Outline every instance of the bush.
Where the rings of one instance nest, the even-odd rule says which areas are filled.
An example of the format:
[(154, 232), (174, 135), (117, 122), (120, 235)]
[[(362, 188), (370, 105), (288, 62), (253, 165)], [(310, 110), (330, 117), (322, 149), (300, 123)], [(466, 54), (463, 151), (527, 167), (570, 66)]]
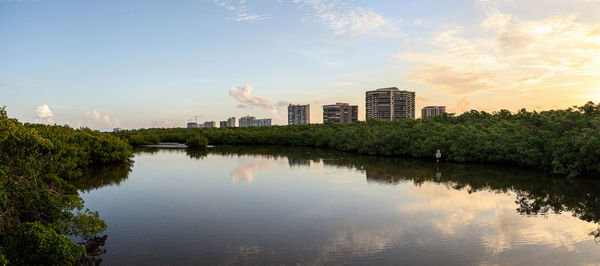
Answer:
[(82, 211), (84, 203), (74, 186), (68, 181), (82, 176), (82, 168), (95, 164), (102, 164), (111, 162), (128, 161), (133, 155), (132, 147), (124, 140), (109, 134), (84, 128), (78, 130), (65, 126), (53, 126), (33, 124), (23, 124), (14, 119), (8, 118), (5, 108), (0, 108), (0, 213), (0, 265), (10, 262), (12, 264), (42, 265), (71, 264), (86, 253), (81, 246), (64, 235), (70, 234), (85, 238), (89, 238), (107, 227), (97, 214), (88, 210)]
[(206, 148), (208, 144), (208, 140), (207, 138), (203, 136), (198, 134), (199, 135), (193, 136), (187, 139), (186, 144), (189, 148), (198, 148), (202, 149)]
[(20, 265), (67, 265), (72, 264), (85, 255), (85, 249), (83, 245), (76, 244), (67, 237), (58, 233), (53, 229), (43, 225), (39, 222), (22, 223), (8, 241), (7, 248), (8, 258), (11, 264)]

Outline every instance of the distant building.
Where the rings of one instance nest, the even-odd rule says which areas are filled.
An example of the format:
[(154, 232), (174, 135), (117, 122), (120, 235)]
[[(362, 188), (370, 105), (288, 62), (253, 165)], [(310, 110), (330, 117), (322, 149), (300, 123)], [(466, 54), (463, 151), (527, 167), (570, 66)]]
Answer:
[(395, 87), (391, 87), (389, 88), (382, 88), (366, 92), (366, 119), (380, 119), (389, 120), (405, 118), (415, 119), (415, 92), (402, 90), (402, 91)]
[(271, 120), (270, 118), (266, 118), (264, 119), (255, 119), (253, 122), (253, 126), (271, 126)]
[(305, 105), (295, 105), (289, 104), (288, 109), (288, 125), (310, 124), (310, 106), (309, 104)]
[(242, 127), (247, 127), (252, 126), (254, 125), (254, 121), (256, 118), (252, 116), (244, 116), (246, 117), (241, 117), (239, 120), (239, 126)]
[(421, 109), (421, 118), (425, 118), (435, 116), (440, 116), (444, 113), (446, 112), (446, 106), (427, 106)]
[(323, 123), (330, 122), (344, 123), (345, 122), (354, 122), (358, 121), (358, 105), (350, 105), (347, 103), (337, 103), (330, 105), (323, 105)]
[(228, 127), (227, 126), (227, 121), (220, 121), (219, 127), (222, 128)]
[(118, 133), (122, 131), (121, 128), (113, 128), (113, 132), (116, 133)]
[(235, 117), (232, 117), (228, 118), (226, 122), (227, 122), (227, 127), (236, 127), (236, 119)]
[(216, 126), (216, 122), (214, 121), (206, 121), (205, 123), (204, 121), (203, 127), (206, 128), (215, 128)]
[(198, 125), (198, 123), (194, 122), (188, 122), (187, 124), (187, 128), (196, 128), (200, 127)]

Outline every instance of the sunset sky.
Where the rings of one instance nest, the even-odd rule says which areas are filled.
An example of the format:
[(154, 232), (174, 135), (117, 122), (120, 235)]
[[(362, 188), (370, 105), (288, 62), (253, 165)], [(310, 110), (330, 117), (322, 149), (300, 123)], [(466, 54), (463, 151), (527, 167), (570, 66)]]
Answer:
[(286, 124), (287, 103), (311, 104), (311, 122), (321, 122), (323, 104), (346, 102), (359, 105), (359, 119), (364, 120), (364, 97), (367, 90), (392, 86), (417, 92), (417, 118), (423, 105), (446, 105), (449, 112), (460, 113), (471, 109), (491, 111), (506, 109), (513, 111), (523, 108), (541, 110), (581, 105), (588, 101), (600, 102), (600, 0), (531, 0), (412, 1), (390, 0), (249, 0), (141, 1), (0, 0), (0, 106), (6, 105), (9, 115), (25, 122), (69, 124), (74, 127), (87, 126), (97, 129), (183, 126), (195, 115), (202, 122), (224, 120), (231, 116), (272, 117), (275, 124)]

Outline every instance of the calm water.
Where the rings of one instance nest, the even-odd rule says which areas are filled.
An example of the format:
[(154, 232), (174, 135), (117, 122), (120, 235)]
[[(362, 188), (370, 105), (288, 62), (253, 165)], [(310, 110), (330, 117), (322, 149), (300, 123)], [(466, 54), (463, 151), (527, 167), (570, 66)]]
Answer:
[(460, 265), (483, 264), (563, 265), (600, 264), (600, 182), (569, 182), (531, 171), (492, 166), (461, 165), (376, 157), (363, 156), (309, 148), (259, 147), (215, 147), (204, 153), (195, 153), (180, 149), (156, 149), (138, 150), (133, 165), (117, 165), (89, 171), (90, 179), (79, 180), (78, 185), (88, 208), (98, 211), (107, 224), (106, 242), (95, 252), (100, 255), (93, 258), (105, 265), (158, 264), (364, 264), (427, 264)]

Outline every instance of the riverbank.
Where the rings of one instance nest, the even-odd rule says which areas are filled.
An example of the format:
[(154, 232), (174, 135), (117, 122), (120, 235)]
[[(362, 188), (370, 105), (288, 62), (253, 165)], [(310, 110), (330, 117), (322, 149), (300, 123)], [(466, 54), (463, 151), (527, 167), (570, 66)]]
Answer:
[(383, 121), (383, 120), (338, 124), (333, 123), (286, 126), (227, 128), (187, 129), (183, 128), (167, 129), (145, 129), (124, 131), (114, 134), (129, 141), (131, 145), (154, 144), (161, 142), (173, 142), (184, 143), (192, 136), (203, 135), (211, 145), (278, 145), (324, 147), (354, 153), (387, 156), (402, 156), (420, 158), (433, 158), (436, 151), (441, 150), (443, 160), (455, 162), (502, 163), (531, 167), (543, 171), (572, 178), (576, 177), (600, 175), (600, 106), (590, 102), (583, 106), (561, 110), (531, 112), (524, 110), (514, 113), (504, 110), (493, 113), (473, 111), (456, 116), (449, 114), (429, 119)]

